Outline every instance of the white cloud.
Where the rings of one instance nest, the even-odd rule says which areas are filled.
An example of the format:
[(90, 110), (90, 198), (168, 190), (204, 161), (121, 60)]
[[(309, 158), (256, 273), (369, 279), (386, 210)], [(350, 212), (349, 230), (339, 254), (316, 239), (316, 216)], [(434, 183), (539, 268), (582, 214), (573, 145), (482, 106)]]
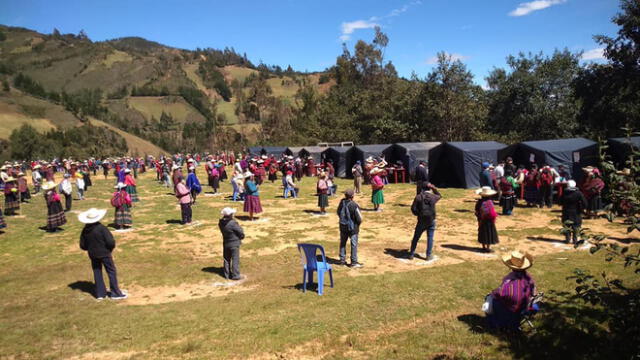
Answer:
[(566, 2), (568, 0), (538, 0), (524, 3), (520, 3), (517, 8), (509, 13), (510, 16), (518, 17), (527, 15), (535, 11), (541, 10), (555, 5), (561, 4)]
[(373, 28), (379, 25), (375, 22), (370, 20), (358, 20), (350, 22), (343, 22), (341, 26), (342, 32), (340, 38), (342, 41), (346, 41), (350, 39), (351, 34), (356, 30)]
[[(456, 53), (446, 53), (445, 51), (445, 55), (452, 61), (463, 61), (468, 59), (471, 57)], [(436, 55), (431, 57), (426, 60), (426, 64), (431, 65), (437, 64), (438, 62), (438, 56)]]
[(598, 60), (605, 59), (604, 54), (604, 48), (596, 48), (584, 52), (582, 55), (581, 59), (586, 61), (589, 60)]
[(422, 5), (422, 0), (416, 0), (406, 4), (399, 8), (391, 10), (388, 14), (381, 16), (373, 16), (366, 20), (358, 20), (350, 22), (343, 22), (341, 26), (341, 31), (340, 40), (344, 42), (349, 40), (354, 31), (362, 29), (368, 29), (373, 28), (376, 26), (380, 26), (379, 22), (384, 19), (386, 19), (399, 16), (409, 10), (413, 6)]

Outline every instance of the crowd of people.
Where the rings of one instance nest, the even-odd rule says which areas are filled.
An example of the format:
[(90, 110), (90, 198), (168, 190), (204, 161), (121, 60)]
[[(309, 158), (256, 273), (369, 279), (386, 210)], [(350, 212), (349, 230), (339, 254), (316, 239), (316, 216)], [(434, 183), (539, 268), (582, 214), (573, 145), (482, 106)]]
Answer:
[[(229, 151), (215, 154), (177, 154), (170, 156), (125, 157), (116, 159), (88, 159), (80, 162), (69, 159), (3, 164), (0, 174), (0, 185), (4, 194), (4, 215), (8, 217), (19, 214), (21, 203), (30, 201), (33, 195), (42, 192), (48, 210), (46, 231), (56, 232), (67, 223), (66, 215), (73, 207), (73, 191), (75, 186), (77, 201), (82, 201), (92, 185), (92, 179), (101, 169), (106, 180), (113, 173), (115, 190), (111, 195), (110, 203), (114, 210), (114, 225), (117, 231), (131, 229), (133, 225), (132, 210), (140, 200), (137, 189), (137, 175), (155, 168), (158, 185), (172, 189), (181, 210), (181, 224), (193, 224), (192, 207), (207, 185), (211, 195), (219, 195), (223, 184), (228, 180), (231, 186), (230, 202), (243, 201), (242, 209), (252, 222), (263, 210), (260, 198), (260, 188), (266, 181), (274, 183), (281, 179), (284, 199), (300, 197), (300, 181), (307, 177), (315, 178), (319, 215), (325, 215), (329, 204), (329, 197), (337, 195), (336, 170), (331, 159), (324, 159), (317, 165), (314, 159), (288, 156), (236, 154)], [(587, 166), (579, 184), (573, 180), (571, 172), (561, 165), (557, 168), (547, 165), (516, 166), (510, 157), (495, 164), (485, 162), (479, 175), (480, 187), (476, 192), (475, 216), (478, 223), (478, 241), (485, 252), (492, 252), (491, 246), (500, 242), (496, 225), (498, 214), (494, 206), (500, 206), (502, 215), (511, 216), (520, 202), (522, 206), (548, 208), (556, 203), (562, 206), (562, 222), (567, 226), (566, 241), (578, 244), (583, 215), (594, 218), (603, 207), (601, 194), (605, 186), (600, 170)], [(372, 211), (383, 211), (385, 185), (389, 184), (390, 167), (383, 155), (356, 162), (352, 168), (353, 188), (347, 189), (336, 211), (339, 219), (339, 264), (347, 265), (346, 244), (350, 241), (350, 268), (363, 267), (358, 257), (358, 238), (363, 219), (362, 210), (354, 197), (363, 192), (362, 186), (371, 186)], [(96, 297), (102, 300), (107, 294), (101, 272), (102, 266), (108, 272), (111, 285), (111, 297), (117, 299), (127, 298), (127, 294), (118, 287), (115, 266), (110, 254), (116, 244), (109, 230), (99, 222), (106, 214), (107, 210), (91, 209), (79, 215), (79, 220), (86, 225), (82, 232), (80, 247), (88, 251), (95, 277)], [(413, 261), (422, 234), (427, 233), (426, 261), (436, 260), (433, 249), (436, 229), (436, 205), (443, 195), (431, 182), (427, 162), (420, 161), (415, 170), (416, 195), (410, 208), (417, 221), (407, 257)], [(224, 276), (232, 280), (240, 280), (240, 246), (245, 234), (235, 217), (236, 209), (226, 206), (222, 211), (219, 226), (223, 240)], [(535, 284), (525, 270), (533, 264), (530, 254), (514, 253), (503, 260), (514, 272), (504, 279), (517, 281), (526, 291), (518, 294), (535, 294)], [(512, 299), (493, 306), (495, 314), (491, 321), (502, 318), (501, 311), (521, 311), (523, 299)], [(514, 292), (503, 285), (492, 294), (494, 303)], [(0, 228), (8, 226), (0, 210)], [(26, 177), (27, 172), (31, 173), (31, 190)], [(626, 168), (619, 175), (630, 175)]]

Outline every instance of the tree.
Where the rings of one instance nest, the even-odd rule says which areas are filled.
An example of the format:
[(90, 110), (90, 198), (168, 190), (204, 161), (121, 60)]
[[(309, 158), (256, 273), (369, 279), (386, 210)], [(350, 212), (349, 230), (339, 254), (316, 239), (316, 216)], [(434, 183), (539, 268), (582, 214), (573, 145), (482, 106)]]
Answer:
[(510, 70), (500, 68), (494, 69), (486, 79), (489, 86), (487, 93), (489, 110), (488, 121), (489, 130), (498, 134), (507, 135), (514, 141), (523, 140), (548, 139), (573, 136), (578, 128), (577, 118), (581, 104), (575, 96), (573, 84), (580, 72), (580, 54), (574, 54), (565, 49), (564, 51), (555, 51), (551, 57), (545, 57), (541, 54), (532, 55), (520, 53), (518, 57), (510, 56), (506, 59)]
[(623, 136), (622, 128), (628, 126), (636, 129), (640, 128), (640, 25), (640, 2), (633, 0), (621, 0), (621, 11), (613, 19), (614, 23), (620, 27), (616, 37), (610, 37), (602, 35), (595, 36), (595, 40), (605, 47), (604, 52), (605, 57), (609, 60), (608, 64), (593, 64), (582, 73), (576, 84), (576, 91), (583, 104), (580, 114), (580, 121), (583, 125), (583, 131), (602, 136)]
[(21, 127), (13, 131), (10, 136), (11, 157), (14, 159), (18, 159), (29, 160), (38, 158), (40, 146), (40, 136), (34, 127), (24, 123)]

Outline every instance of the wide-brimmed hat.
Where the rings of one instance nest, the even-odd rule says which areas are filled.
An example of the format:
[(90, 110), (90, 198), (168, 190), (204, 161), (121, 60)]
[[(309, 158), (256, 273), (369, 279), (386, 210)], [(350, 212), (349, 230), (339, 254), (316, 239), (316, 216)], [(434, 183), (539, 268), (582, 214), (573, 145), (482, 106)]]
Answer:
[(33, 170), (36, 170), (41, 168), (41, 165), (35, 165), (33, 168)]
[(119, 184), (118, 182), (114, 188), (119, 189), (126, 188), (127, 185), (125, 183), (119, 182)]
[(16, 175), (19, 176), (24, 176), (26, 175), (22, 172), (20, 172)]
[(172, 170), (176, 170), (180, 168), (180, 167), (174, 164), (172, 167)]
[(83, 223), (86, 224), (90, 224), (99, 222), (102, 218), (106, 215), (107, 211), (106, 209), (100, 209), (92, 208), (84, 212), (81, 212), (78, 216), (78, 220)]
[(249, 178), (255, 175), (249, 171), (247, 171), (243, 174), (244, 178)]
[(382, 172), (383, 171), (382, 168), (375, 166), (377, 167), (372, 168), (372, 170), (370, 172), (371, 175), (375, 175)]
[(130, 173), (131, 171), (131, 170), (127, 168), (127, 169), (124, 170), (125, 173)]
[(268, 159), (267, 155), (263, 155), (262, 154), (261, 159)]
[(531, 255), (527, 253), (522, 253), (518, 251), (514, 251), (509, 254), (502, 256), (502, 262), (508, 267), (513, 270), (521, 271), (530, 268), (533, 264), (533, 259)]
[(16, 181), (16, 179), (10, 176), (4, 181), (7, 182), (11, 182)]
[(493, 196), (497, 194), (497, 191), (496, 191), (490, 188), (492, 187), (486, 186), (484, 186), (474, 192), (477, 194), (483, 197), (488, 197)]
[(623, 170), (619, 171), (616, 172), (617, 175), (630, 176), (631, 174), (631, 170), (628, 168), (624, 168)]
[(42, 190), (47, 191), (51, 189), (55, 188), (56, 184), (54, 182), (50, 181), (45, 183), (42, 185)]
[(577, 189), (577, 185), (575, 181), (573, 180), (568, 180), (567, 183), (567, 190), (573, 190)]
[(233, 215), (238, 211), (234, 208), (226, 207), (221, 210), (221, 215), (225, 217), (228, 217)]
[(585, 172), (589, 172), (588, 173), (592, 172), (597, 168), (595, 168), (592, 166), (588, 166), (581, 169)]

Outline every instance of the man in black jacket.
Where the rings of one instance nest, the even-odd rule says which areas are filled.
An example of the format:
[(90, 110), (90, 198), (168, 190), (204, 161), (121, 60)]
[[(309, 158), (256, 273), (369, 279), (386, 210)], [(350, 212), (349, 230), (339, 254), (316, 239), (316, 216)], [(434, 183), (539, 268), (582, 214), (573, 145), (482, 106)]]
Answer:
[(428, 169), (426, 167), (426, 162), (421, 160), (416, 168), (415, 173), (416, 190), (416, 194), (420, 194), (423, 188), (425, 183), (428, 183), (429, 179)]
[(417, 244), (423, 232), (427, 231), (427, 245), (426, 260), (430, 261), (434, 259), (432, 254), (434, 241), (434, 236), (436, 228), (436, 203), (441, 199), (441, 195), (437, 188), (428, 182), (424, 182), (421, 191), (415, 198), (411, 207), (411, 211), (418, 219), (412, 240), (409, 259), (412, 260), (414, 257)]
[(359, 268), (363, 266), (363, 264), (358, 262), (357, 252), (359, 228), (362, 222), (362, 218), (359, 206), (353, 199), (355, 191), (351, 189), (345, 190), (345, 198), (341, 200), (337, 211), (339, 218), (340, 240), (339, 254), (340, 254), (340, 265), (346, 265), (346, 245), (347, 239), (351, 239), (351, 262), (350, 267), (355, 268)]
[(101, 210), (92, 208), (78, 215), (79, 221), (85, 224), (80, 237), (80, 248), (88, 252), (91, 262), (94, 275), (95, 289), (95, 295), (98, 300), (103, 300), (107, 295), (107, 293), (102, 273), (102, 267), (103, 265), (109, 278), (110, 288), (110, 292), (109, 297), (114, 300), (127, 299), (126, 292), (121, 291), (118, 285), (116, 269), (112, 256), (112, 252), (115, 247), (115, 241), (110, 231), (99, 222), (105, 215), (107, 210)]
[(223, 217), (219, 221), (219, 227), (223, 237), (224, 275), (226, 279), (237, 280), (243, 279), (240, 273), (239, 249), (242, 240), (245, 236), (243, 230), (234, 218), (234, 215), (237, 209), (229, 208), (224, 208), (221, 213)]
[(582, 223), (582, 213), (587, 206), (587, 201), (585, 197), (577, 187), (575, 181), (569, 180), (567, 183), (567, 187), (564, 191), (560, 202), (562, 206), (562, 222), (569, 231), (565, 231), (565, 240), (568, 244), (571, 239), (574, 245), (579, 245), (578, 237)]

